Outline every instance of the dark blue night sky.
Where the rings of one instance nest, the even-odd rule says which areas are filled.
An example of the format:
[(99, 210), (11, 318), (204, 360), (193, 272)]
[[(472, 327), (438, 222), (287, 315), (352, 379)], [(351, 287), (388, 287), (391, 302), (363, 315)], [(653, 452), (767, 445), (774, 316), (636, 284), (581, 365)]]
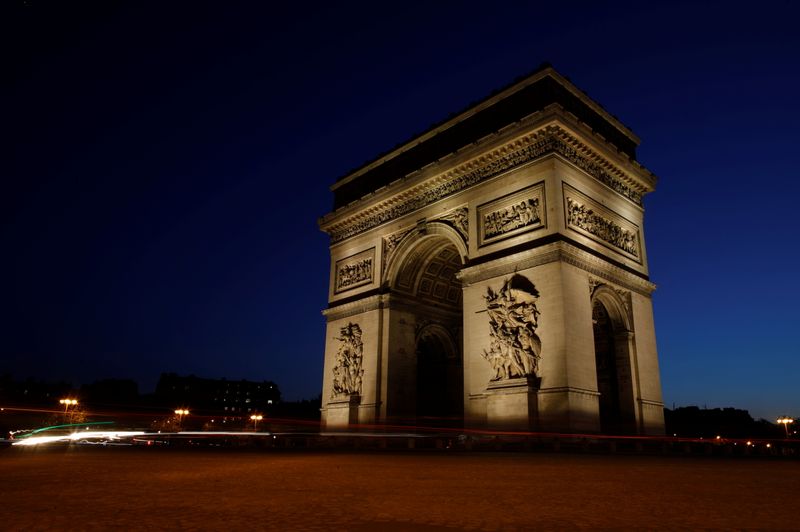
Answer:
[(321, 387), (329, 261), (327, 239), (315, 223), (333, 204), (328, 186), (340, 175), (547, 61), (642, 137), (637, 159), (661, 178), (656, 191), (646, 198), (646, 234), (652, 280), (658, 285), (654, 305), (665, 404), (745, 407), (757, 418), (800, 413), (800, 240), (797, 236), (800, 177), (797, 167), (800, 114), (800, 6), (793, 2), (640, 2), (607, 7), (604, 2), (489, 3), (441, 2), (390, 4), (144, 3), (18, 2), (3, 7), (4, 59), (0, 225), (2, 300), (0, 320), (0, 373), (87, 382), (104, 377), (135, 377), (143, 391), (151, 390), (161, 372), (276, 381), (288, 399), (316, 396)]

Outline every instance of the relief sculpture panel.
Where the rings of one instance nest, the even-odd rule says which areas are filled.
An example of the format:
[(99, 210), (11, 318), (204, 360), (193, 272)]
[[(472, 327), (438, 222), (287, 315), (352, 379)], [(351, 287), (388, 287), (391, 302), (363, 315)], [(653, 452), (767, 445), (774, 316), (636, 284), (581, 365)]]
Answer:
[(478, 208), (480, 240), (480, 245), (487, 244), (528, 231), (544, 227), (544, 185), (541, 183), (483, 205)]
[(484, 221), (484, 234), (487, 239), (512, 231), (516, 229), (540, 222), (538, 198), (524, 200), (509, 207), (507, 207), (487, 214)]
[(466, 242), (468, 239), (468, 207), (463, 206), (449, 212), (435, 219), (443, 221), (455, 228)]
[(358, 324), (349, 323), (340, 329), (340, 336), (334, 339), (341, 342), (336, 354), (335, 364), (333, 370), (333, 382), (332, 397), (335, 398), (361, 394), (362, 383), (364, 371), (362, 367), (363, 353), (362, 330)]
[(541, 341), (536, 333), (540, 313), (535, 305), (540, 294), (532, 282), (522, 275), (516, 274), (504, 282), (500, 290), (496, 292), (489, 287), (484, 297), (489, 318), (491, 343), (489, 349), (483, 351), (482, 356), (491, 364), (494, 374), (491, 380), (495, 381), (516, 378), (537, 376), (541, 350)]
[(335, 268), (335, 293), (343, 292), (372, 282), (375, 258), (375, 248), (370, 249), (337, 262)]
[(383, 238), (382, 267), (382, 273), (385, 274), (387, 268), (392, 258), (397, 247), (402, 240), (413, 228), (408, 228), (401, 231), (394, 233)]
[(641, 262), (641, 256), (639, 242), (639, 231), (636, 225), (613, 212), (600, 205), (571, 187), (564, 184), (564, 197), (566, 209), (566, 221), (569, 228), (587, 236), (619, 253)]

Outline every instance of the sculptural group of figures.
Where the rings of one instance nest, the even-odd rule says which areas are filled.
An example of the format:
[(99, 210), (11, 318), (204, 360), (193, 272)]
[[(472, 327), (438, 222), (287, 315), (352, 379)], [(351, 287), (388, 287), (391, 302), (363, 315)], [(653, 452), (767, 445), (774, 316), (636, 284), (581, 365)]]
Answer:
[(333, 397), (341, 396), (360, 395), (361, 391), (363, 375), (362, 363), (363, 355), (363, 343), (361, 339), (362, 333), (361, 328), (356, 324), (350, 323), (340, 329), (340, 337), (334, 339), (342, 342), (337, 352), (333, 372), (333, 388), (332, 393)]
[(585, 206), (568, 197), (568, 220), (569, 224), (576, 226), (625, 251), (637, 257), (638, 253), (636, 242), (636, 236), (634, 232), (624, 229), (617, 224), (601, 216)]
[(364, 259), (355, 263), (342, 266), (339, 270), (338, 275), (338, 283), (337, 288), (343, 288), (371, 278), (372, 270), (372, 259)]
[(489, 288), (485, 297), (490, 323), (490, 335), (492, 339), (489, 351), (485, 350), (482, 355), (492, 366), (495, 373), (492, 381), (530, 376), (536, 376), (541, 350), (541, 342), (535, 331), (538, 325), (539, 312), (535, 303), (539, 295), (532, 283), (520, 275), (516, 275), (505, 282), (499, 293)]
[(468, 208), (460, 208), (443, 216), (441, 219), (450, 222), (465, 239), (468, 238)]
[(539, 206), (539, 202), (538, 198), (532, 198), (523, 201), (508, 208), (492, 212), (485, 217), (484, 226), (484, 234), (487, 239), (531, 224), (540, 222)]

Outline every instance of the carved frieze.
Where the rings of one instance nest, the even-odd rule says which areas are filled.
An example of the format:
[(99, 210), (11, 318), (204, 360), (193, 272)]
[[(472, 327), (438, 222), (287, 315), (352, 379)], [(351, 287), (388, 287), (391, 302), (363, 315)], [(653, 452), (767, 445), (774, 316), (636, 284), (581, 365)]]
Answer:
[(362, 383), (364, 371), (362, 367), (363, 353), (362, 330), (358, 324), (350, 323), (340, 329), (340, 336), (333, 339), (340, 341), (333, 369), (333, 375), (332, 398), (337, 398), (361, 394)]
[(564, 194), (567, 226), (572, 229), (601, 243), (619, 253), (641, 262), (641, 256), (639, 242), (639, 231), (636, 225), (597, 203), (568, 185), (564, 184)]
[(463, 206), (448, 212), (434, 220), (444, 221), (457, 230), (466, 243), (468, 240), (468, 207)]
[(335, 293), (343, 292), (363, 285), (372, 283), (375, 258), (375, 248), (370, 249), (347, 258), (336, 262), (335, 271)]
[(512, 206), (500, 209), (487, 214), (484, 220), (484, 234), (487, 239), (508, 233), (520, 228), (535, 224), (540, 224), (541, 220), (539, 212), (539, 202), (538, 198), (530, 198), (514, 204)]
[(576, 166), (594, 177), (617, 193), (638, 205), (642, 205), (642, 191), (629, 185), (619, 178), (617, 172), (609, 171), (609, 164), (599, 164), (584, 146), (580, 150), (574, 146), (580, 143), (560, 128), (555, 128), (559, 141), (554, 151)]
[(558, 126), (549, 126), (535, 133), (517, 140), (511, 145), (500, 148), (475, 160), (469, 161), (437, 177), (399, 194), (377, 208), (350, 218), (327, 229), (334, 244), (412, 212), (501, 173), (549, 154), (555, 153), (637, 205), (641, 205), (641, 199), (644, 189), (633, 185), (624, 173), (598, 156)]
[(540, 183), (503, 197), (478, 207), (479, 233), (479, 245), (485, 245), (509, 237), (515, 236), (524, 232), (545, 227), (544, 190), (544, 184)]
[(491, 365), (494, 372), (493, 381), (537, 376), (541, 350), (541, 342), (536, 332), (540, 313), (535, 305), (540, 294), (532, 282), (522, 275), (514, 274), (511, 278), (507, 279), (499, 291), (495, 292), (489, 287), (485, 296), (486, 308), (489, 318), (491, 343), (489, 349), (483, 351), (482, 355)]

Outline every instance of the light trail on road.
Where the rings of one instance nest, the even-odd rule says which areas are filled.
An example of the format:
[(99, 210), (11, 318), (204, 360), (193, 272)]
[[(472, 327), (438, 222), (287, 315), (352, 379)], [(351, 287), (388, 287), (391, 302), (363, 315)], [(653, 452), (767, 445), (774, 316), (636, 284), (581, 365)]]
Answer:
[(196, 437), (211, 437), (215, 436), (236, 437), (269, 437), (275, 435), (269, 432), (208, 431), (196, 431), (172, 432), (124, 431), (120, 430), (110, 431), (86, 431), (77, 431), (67, 434), (32, 436), (25, 437), (24, 439), (12, 440), (11, 444), (15, 446), (31, 446), (55, 443), (97, 443), (120, 442), (138, 437), (144, 439)]
[(59, 442), (72, 442), (86, 440), (119, 441), (125, 438), (130, 438), (147, 434), (142, 431), (82, 431), (68, 434), (64, 434), (48, 436), (33, 436), (11, 442), (15, 446), (31, 446)]

